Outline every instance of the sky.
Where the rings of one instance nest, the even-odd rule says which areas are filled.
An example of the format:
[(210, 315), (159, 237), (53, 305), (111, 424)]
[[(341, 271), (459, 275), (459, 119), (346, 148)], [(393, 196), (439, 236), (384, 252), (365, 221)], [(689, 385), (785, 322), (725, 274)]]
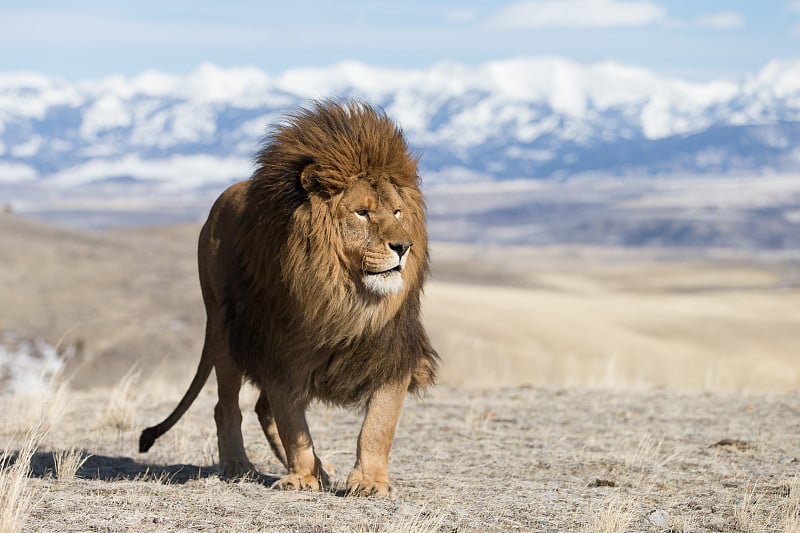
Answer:
[(275, 75), (293, 67), (324, 66), (351, 59), (377, 66), (422, 69), (445, 61), (473, 65), (492, 60), (524, 56), (560, 56), (586, 64), (606, 60), (643, 67), (665, 75), (693, 80), (738, 79), (763, 67), (769, 60), (800, 58), (800, 0), (535, 0), (511, 1), (449, 0), (357, 1), (293, 0), (277, 2), (249, 0), (208, 1), (204, 0), (140, 0), (116, 2), (97, 0), (0, 0), (0, 72), (33, 71), (69, 79), (98, 78), (114, 74), (133, 75), (152, 69), (178, 74), (190, 72), (203, 62), (224, 66), (255, 66)]

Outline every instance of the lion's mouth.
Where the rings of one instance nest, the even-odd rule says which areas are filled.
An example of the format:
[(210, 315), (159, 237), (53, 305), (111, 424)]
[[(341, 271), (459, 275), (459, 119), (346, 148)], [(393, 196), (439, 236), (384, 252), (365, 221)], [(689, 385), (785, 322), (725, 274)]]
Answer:
[(402, 290), (403, 284), (403, 278), (401, 273), (404, 265), (402, 263), (394, 267), (381, 271), (374, 272), (365, 270), (363, 272), (362, 281), (365, 287), (368, 291), (381, 296), (398, 293)]
[(398, 265), (392, 268), (383, 271), (373, 272), (364, 270), (364, 273), (369, 276), (374, 276), (389, 275), (395, 272), (400, 273), (402, 270), (402, 265), (398, 264)]

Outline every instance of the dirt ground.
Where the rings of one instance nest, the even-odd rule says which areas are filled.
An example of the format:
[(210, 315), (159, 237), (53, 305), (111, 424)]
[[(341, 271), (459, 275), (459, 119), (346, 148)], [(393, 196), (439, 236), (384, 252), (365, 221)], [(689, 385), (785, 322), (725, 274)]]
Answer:
[[(800, 531), (800, 395), (758, 395), (533, 388), (526, 387), (481, 389), (440, 387), (421, 400), (408, 400), (397, 434), (390, 467), (397, 491), (392, 500), (343, 497), (343, 482), (353, 462), (359, 413), (317, 406), (310, 414), (310, 425), (320, 456), (335, 467), (331, 491), (316, 493), (287, 493), (268, 488), (283, 472), (274, 459), (252, 411), (254, 394), (247, 394), (243, 427), (247, 452), (264, 476), (257, 480), (231, 482), (220, 480), (215, 469), (216, 446), (212, 414), (215, 398), (211, 385), (184, 419), (147, 454), (135, 453), (139, 430), (163, 417), (178, 399), (166, 386), (138, 385), (125, 399), (133, 415), (123, 427), (110, 422), (106, 406), (120, 391), (68, 392), (65, 407), (33, 458), (32, 488), (36, 499), (24, 530), (43, 531), (628, 531)], [(56, 478), (53, 452), (74, 447), (90, 456), (73, 481)], [(20, 448), (7, 427), (2, 436), (12, 451)]]
[[(3, 213), (0, 222), (0, 329), (26, 332), (77, 352), (67, 367), (68, 384), (36, 396), (0, 394), (0, 449), (15, 454), (24, 447), (26, 429), (44, 427), (23, 486), (32, 497), (15, 524), (32, 531), (758, 531), (800, 532), (800, 261), (790, 255), (755, 256), (719, 251), (685, 255), (674, 251), (567, 248), (481, 248), (434, 242), (432, 282), (426, 287), (424, 322), (443, 358), (441, 384), (422, 399), (408, 398), (392, 453), (391, 472), (398, 491), (392, 500), (343, 498), (342, 485), (353, 462), (360, 413), (316, 406), (308, 418), (319, 454), (336, 468), (332, 490), (318, 493), (285, 493), (268, 488), (282, 474), (252, 414), (253, 392), (243, 397), (245, 446), (263, 476), (256, 480), (229, 482), (217, 477), (213, 379), (181, 422), (146, 455), (135, 453), (139, 431), (165, 417), (185, 390), (198, 360), (204, 316), (196, 278), (195, 251), (197, 225), (90, 233), (58, 229)], [(87, 459), (71, 480), (66, 466), (55, 466), (61, 452), (75, 449), (74, 457)]]

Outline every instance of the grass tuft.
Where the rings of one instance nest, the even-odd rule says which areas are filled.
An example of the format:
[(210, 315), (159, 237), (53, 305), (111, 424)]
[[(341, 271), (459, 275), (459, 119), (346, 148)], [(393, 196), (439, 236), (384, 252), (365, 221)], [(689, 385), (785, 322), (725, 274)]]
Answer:
[(592, 533), (622, 533), (628, 531), (635, 517), (635, 502), (631, 500), (620, 501), (615, 499), (606, 507), (598, 511), (590, 510), (590, 519), (589, 528)]
[(34, 430), (27, 433), (23, 444), (16, 456), (8, 451), (0, 452), (0, 533), (15, 533), (23, 530), (34, 504), (33, 491), (29, 483), (28, 477), (31, 460), (42, 437), (42, 433), (38, 430)]
[(429, 512), (421, 509), (418, 513), (407, 516), (396, 516), (390, 521), (385, 523), (364, 525), (350, 529), (354, 533), (434, 533), (442, 530), (447, 517), (446, 513), (442, 512)]
[(42, 435), (48, 433), (56, 422), (62, 419), (72, 401), (69, 386), (69, 381), (60, 374), (51, 377), (47, 390), (35, 393), (16, 392), (10, 398), (6, 398), (2, 403), (5, 416), (1, 428), (3, 433), (9, 434), (22, 432), (26, 432), (35, 426)]
[(91, 454), (85, 454), (81, 451), (73, 447), (69, 449), (55, 452), (53, 454), (55, 469), (55, 475), (58, 480), (63, 481), (69, 481), (75, 479), (77, 472), (86, 462), (91, 456)]
[(134, 367), (125, 374), (117, 383), (110, 392), (108, 403), (100, 418), (98, 426), (102, 428), (111, 428), (119, 432), (130, 431), (136, 427), (136, 422), (137, 406), (135, 394), (135, 387), (140, 376), (140, 371)]
[(782, 529), (783, 533), (800, 533), (800, 483), (796, 478), (789, 486), (789, 494), (785, 509), (784, 520)]

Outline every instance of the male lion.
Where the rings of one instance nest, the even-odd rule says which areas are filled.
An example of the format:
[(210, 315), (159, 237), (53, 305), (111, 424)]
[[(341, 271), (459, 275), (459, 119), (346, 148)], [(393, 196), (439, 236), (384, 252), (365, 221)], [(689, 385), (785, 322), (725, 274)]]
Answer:
[(218, 383), (218, 401), (215, 410), (221, 474), (239, 477), (256, 471), (244, 452), (238, 397), (243, 375), (261, 390), (255, 411), (273, 452), (289, 471), (275, 486), (285, 489), (317, 489), (328, 485), (328, 477), (316, 455), (304, 414), (313, 399), (339, 405), (366, 405), (366, 412), (357, 445), (357, 460), (346, 481), (349, 494), (386, 496), (391, 490), (388, 474), (388, 457), (406, 392), (426, 387), (434, 382), (438, 358), (420, 321), (420, 292), (429, 268), (424, 204), (417, 174), (417, 160), (409, 152), (404, 136), (387, 116), (364, 103), (323, 101), (288, 116), (267, 138), (256, 158), (257, 167), (250, 180), (230, 186), (214, 204), (199, 239), (199, 274), (207, 316), (205, 342), (197, 373), (177, 408), (161, 423), (142, 432), (139, 452), (146, 452), (158, 437), (170, 429), (191, 405), (214, 367)]

